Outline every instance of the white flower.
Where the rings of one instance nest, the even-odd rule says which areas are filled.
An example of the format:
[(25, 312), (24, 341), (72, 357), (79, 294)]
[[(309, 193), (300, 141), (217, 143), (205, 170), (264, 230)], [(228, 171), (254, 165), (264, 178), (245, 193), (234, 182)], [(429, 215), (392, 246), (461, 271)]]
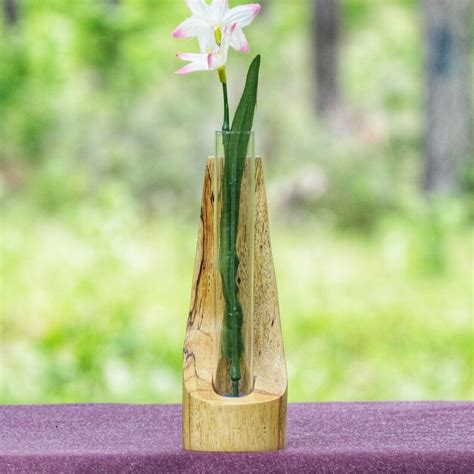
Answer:
[(216, 42), (212, 47), (211, 51), (207, 53), (182, 53), (177, 55), (178, 58), (183, 60), (190, 61), (190, 63), (175, 72), (178, 74), (186, 74), (192, 72), (206, 70), (215, 70), (221, 68), (226, 64), (230, 39), (230, 35), (226, 29), (219, 45)]
[(180, 24), (172, 33), (173, 38), (184, 38), (197, 37), (199, 42), (201, 54), (184, 53), (177, 56), (182, 59), (192, 62), (176, 72), (182, 74), (195, 71), (217, 69), (225, 65), (229, 46), (237, 50), (245, 53), (249, 51), (248, 43), (242, 29), (250, 24), (260, 10), (260, 4), (251, 4), (238, 6), (231, 9), (228, 8), (228, 0), (213, 0), (210, 5), (203, 0), (185, 0), (193, 15)]

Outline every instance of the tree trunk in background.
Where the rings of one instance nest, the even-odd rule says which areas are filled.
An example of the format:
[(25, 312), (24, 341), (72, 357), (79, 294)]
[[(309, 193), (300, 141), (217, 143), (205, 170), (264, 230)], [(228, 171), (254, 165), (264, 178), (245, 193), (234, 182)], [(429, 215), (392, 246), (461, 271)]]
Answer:
[(313, 33), (313, 51), (315, 55), (315, 73), (317, 86), (316, 105), (318, 114), (323, 117), (328, 115), (338, 104), (340, 99), (339, 74), (339, 38), (340, 34), (339, 21), (339, 0), (316, 0), (312, 27)]
[(4, 21), (7, 26), (14, 26), (18, 21), (18, 11), (17, 0), (3, 0), (3, 9)]
[(472, 17), (473, 5), (472, 0), (424, 0), (424, 9), (427, 52), (426, 135), (423, 186), (425, 191), (431, 194), (441, 194), (453, 192), (459, 187), (460, 176), (472, 160), (472, 100), (471, 93), (472, 81), (470, 36), (472, 27)]

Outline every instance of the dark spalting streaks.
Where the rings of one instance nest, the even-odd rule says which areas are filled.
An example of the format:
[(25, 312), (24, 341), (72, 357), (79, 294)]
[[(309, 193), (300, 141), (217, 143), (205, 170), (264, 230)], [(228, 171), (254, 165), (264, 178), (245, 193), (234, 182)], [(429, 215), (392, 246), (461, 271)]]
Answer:
[[(190, 327), (194, 327), (195, 319), (198, 314), (199, 316), (199, 321), (196, 327), (200, 330), (204, 315), (202, 309), (204, 303), (204, 299), (198, 297), (200, 291), (202, 291), (202, 284), (201, 280), (206, 266), (205, 262), (209, 260), (207, 253), (209, 247), (210, 234), (212, 239), (212, 232), (206, 231), (207, 222), (209, 217), (206, 213), (206, 203), (204, 200), (200, 212), (200, 222), (201, 228), (200, 237), (203, 241), (202, 242), (203, 253), (199, 256), (200, 260), (194, 287), (194, 293), (192, 299), (192, 306), (189, 312), (187, 326)], [(204, 185), (204, 189), (212, 189), (212, 182), (209, 167), (208, 165), (206, 168), (205, 179), (209, 182), (208, 186)], [(214, 199), (213, 194), (211, 194), (211, 203)], [(203, 196), (205, 200), (206, 196), (204, 191)]]
[(186, 365), (191, 365), (193, 366), (194, 374), (195, 378), (202, 381), (202, 382), (207, 383), (207, 380), (206, 380), (198, 375), (197, 369), (195, 355), (193, 352), (185, 348), (183, 352), (185, 356)]

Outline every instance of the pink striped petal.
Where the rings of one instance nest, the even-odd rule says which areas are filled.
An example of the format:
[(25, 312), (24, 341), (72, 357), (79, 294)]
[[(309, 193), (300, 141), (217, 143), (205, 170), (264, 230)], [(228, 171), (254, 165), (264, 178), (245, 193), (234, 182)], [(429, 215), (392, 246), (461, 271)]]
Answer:
[(194, 15), (204, 18), (208, 16), (210, 12), (210, 8), (209, 5), (202, 0), (186, 0), (186, 2), (189, 8), (193, 14)]
[(173, 31), (172, 36), (175, 38), (188, 38), (198, 36), (202, 33), (209, 28), (207, 24), (203, 19), (199, 18), (193, 16), (185, 20)]
[(221, 62), (220, 57), (214, 54), (210, 54), (208, 60), (208, 64), (209, 70), (213, 70), (217, 69), (222, 66)]
[(202, 56), (204, 55), (197, 53), (180, 53), (176, 55), (179, 59), (189, 61), (198, 61), (202, 60)]
[(231, 37), (230, 44), (230, 46), (236, 50), (244, 53), (248, 53), (249, 51), (249, 45), (244, 33), (243, 33), (242, 29), (238, 28), (233, 33)]
[(228, 10), (228, 0), (213, 0), (211, 6), (212, 13), (214, 22), (217, 24), (222, 24), (225, 14)]
[(182, 75), (194, 72), (205, 70), (207, 70), (208, 69), (197, 65), (196, 63), (191, 63), (176, 71), (177, 76), (178, 75)]
[(231, 9), (227, 12), (224, 18), (224, 22), (227, 24), (232, 24), (237, 23), (237, 28), (242, 28), (250, 24), (259, 12), (261, 8), (259, 4), (248, 4), (246, 5), (238, 6)]
[(204, 71), (209, 69), (208, 61), (210, 54), (200, 53), (201, 54), (193, 53), (182, 53), (177, 55), (178, 58), (184, 60), (191, 61), (191, 62), (177, 71), (175, 73), (180, 75), (189, 73), (197, 71)]

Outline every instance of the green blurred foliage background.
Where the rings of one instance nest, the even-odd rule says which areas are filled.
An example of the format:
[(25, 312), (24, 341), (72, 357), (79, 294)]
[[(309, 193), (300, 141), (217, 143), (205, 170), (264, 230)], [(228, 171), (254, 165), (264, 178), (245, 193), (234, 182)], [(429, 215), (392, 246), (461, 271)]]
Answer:
[[(0, 403), (123, 401), (127, 402), (180, 402), (181, 393), (181, 354), (190, 294), (204, 164), (213, 147), (213, 132), (221, 124), (221, 95), (216, 75), (207, 72), (179, 78), (173, 74), (180, 65), (174, 53), (197, 50), (194, 40), (174, 41), (169, 32), (189, 14), (183, 1), (159, 0), (20, 0), (17, 25), (2, 24), (0, 47), (0, 114), (1, 276)], [(262, 67), (256, 127), (258, 151), (264, 156), (273, 244), (288, 368), (290, 400), (458, 399), (472, 397), (472, 296), (473, 218), (472, 195), (467, 191), (450, 198), (426, 199), (419, 187), (423, 156), (424, 55), (421, 12), (419, 2), (344, 0), (342, 14), (341, 80), (348, 109), (335, 127), (317, 119), (310, 33), (311, 1), (264, 1), (261, 14), (247, 31), (252, 54), (262, 53)], [(232, 52), (228, 71), (232, 109), (236, 105), (251, 56)]]

